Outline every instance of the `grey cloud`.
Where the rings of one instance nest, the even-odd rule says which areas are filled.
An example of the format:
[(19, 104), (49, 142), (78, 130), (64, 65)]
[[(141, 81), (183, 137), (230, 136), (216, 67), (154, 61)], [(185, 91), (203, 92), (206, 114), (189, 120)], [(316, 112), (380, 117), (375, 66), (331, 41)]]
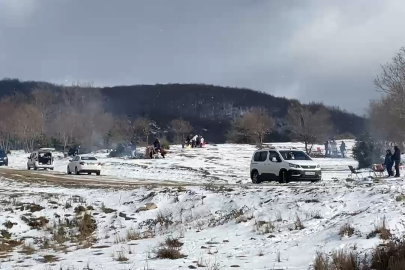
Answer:
[(30, 0), (24, 1), (0, 0), (0, 76), (49, 81), (69, 84), (72, 80), (93, 81), (97, 85), (182, 82), (210, 83), (224, 85), (247, 87), (277, 95), (300, 99), (305, 102), (320, 101), (363, 114), (369, 99), (379, 96), (372, 83), (381, 63), (387, 62), (405, 42), (400, 28), (405, 22), (405, 3), (400, 0), (385, 0), (334, 1), (312, 0), (305, 1), (249, 0), (164, 1), (160, 0), (142, 1), (122, 0), (118, 1), (100, 0)]

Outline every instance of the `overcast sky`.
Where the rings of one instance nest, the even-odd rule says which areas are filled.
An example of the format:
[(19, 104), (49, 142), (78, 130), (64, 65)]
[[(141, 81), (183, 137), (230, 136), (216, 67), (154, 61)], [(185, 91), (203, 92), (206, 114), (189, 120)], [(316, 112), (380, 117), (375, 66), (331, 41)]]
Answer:
[(118, 0), (0, 0), (0, 77), (19, 78), (25, 80), (38, 80), (69, 84), (73, 81), (92, 82), (100, 86), (166, 83), (202, 83), (246, 87), (276, 95), (299, 99), (305, 102), (322, 101), (329, 105), (336, 105), (360, 114), (364, 113), (369, 99), (378, 96), (372, 81), (380, 70), (380, 64), (390, 61), (391, 57), (405, 44), (405, 0), (341, 0), (337, 1), (317, 0)]

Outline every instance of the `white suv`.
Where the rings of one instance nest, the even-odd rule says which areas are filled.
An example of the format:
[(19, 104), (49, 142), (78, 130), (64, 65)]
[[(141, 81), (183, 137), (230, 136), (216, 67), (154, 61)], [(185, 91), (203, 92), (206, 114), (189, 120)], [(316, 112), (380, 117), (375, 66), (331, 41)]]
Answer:
[(309, 181), (313, 182), (320, 181), (322, 177), (321, 168), (319, 164), (314, 161), (304, 152), (295, 148), (282, 148), (270, 147), (255, 151), (252, 157), (250, 167), (250, 175), (253, 183), (259, 183), (263, 181), (278, 181), (281, 183), (286, 183), (292, 181)]

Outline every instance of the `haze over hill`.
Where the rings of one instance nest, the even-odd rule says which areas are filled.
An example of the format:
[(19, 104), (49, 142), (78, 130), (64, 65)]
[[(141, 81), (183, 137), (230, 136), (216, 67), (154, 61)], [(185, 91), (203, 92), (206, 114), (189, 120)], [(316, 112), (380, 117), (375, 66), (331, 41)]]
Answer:
[[(181, 117), (190, 122), (194, 128), (194, 132), (202, 135), (211, 142), (225, 142), (227, 133), (230, 128), (231, 121), (245, 112), (252, 107), (263, 107), (267, 109), (270, 115), (277, 120), (277, 130), (269, 135), (265, 140), (286, 141), (290, 140), (289, 136), (284, 132), (285, 118), (289, 104), (299, 101), (277, 97), (248, 89), (243, 89), (197, 84), (168, 84), (166, 85), (144, 85), (122, 86), (100, 88), (104, 98), (104, 106), (107, 111), (117, 115), (128, 115), (132, 117), (146, 116), (152, 119), (164, 130), (172, 119)], [(332, 107), (328, 107), (334, 127), (331, 136), (347, 133), (357, 135), (362, 132), (365, 124), (365, 119), (357, 115)], [(62, 87), (53, 84), (40, 82), (22, 82), (18, 80), (5, 79), (0, 82), (0, 97), (16, 92), (27, 93), (36, 88), (47, 89), (51, 91), (57, 91)], [(314, 108), (322, 107), (322, 104), (309, 104)], [(84, 91), (87, 89), (79, 89), (76, 91)]]

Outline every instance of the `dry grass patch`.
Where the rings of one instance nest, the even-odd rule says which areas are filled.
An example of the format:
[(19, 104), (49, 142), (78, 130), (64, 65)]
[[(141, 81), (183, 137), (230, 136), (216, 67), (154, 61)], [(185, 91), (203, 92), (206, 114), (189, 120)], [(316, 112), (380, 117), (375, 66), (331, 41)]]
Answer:
[(166, 212), (164, 213), (160, 211), (157, 214), (156, 218), (156, 222), (162, 226), (165, 226), (163, 227), (168, 228), (172, 223), (173, 225), (173, 214), (169, 212)]
[(15, 224), (16, 226), (16, 223), (12, 223), (11, 221), (8, 221), (2, 224), (8, 229), (11, 229)]
[(296, 218), (296, 219), (294, 223), (294, 229), (297, 230), (303, 230), (305, 227), (302, 222), (299, 216), (298, 215), (297, 213)]
[(104, 203), (102, 203), (101, 210), (103, 212), (107, 214), (109, 214), (115, 212), (116, 212), (116, 210), (109, 208), (106, 207)]
[[(126, 255), (127, 252), (123, 249), (125, 248), (121, 248), (121, 250), (119, 251), (117, 251), (113, 254), (114, 260), (121, 262), (125, 262), (129, 260), (127, 256)], [(131, 251), (128, 253), (130, 254), (133, 252)]]
[(373, 250), (370, 268), (377, 270), (387, 270), (385, 269), (394, 270), (401, 270), (405, 269), (405, 239), (396, 239), (390, 241), (385, 245), (381, 245), (377, 247)]
[(346, 223), (340, 227), (339, 231), (339, 235), (340, 237), (344, 237), (346, 236), (351, 237), (354, 233), (355, 229), (348, 223)]
[(396, 200), (397, 202), (404, 201), (405, 199), (405, 195), (403, 194), (399, 194), (401, 195), (396, 196)]
[(79, 237), (79, 239), (86, 239), (93, 234), (93, 232), (97, 229), (97, 225), (96, 222), (92, 216), (88, 214), (84, 214), (82, 218), (78, 221)]
[(353, 251), (348, 251), (340, 250), (333, 253), (330, 257), (324, 253), (318, 252), (313, 263), (313, 269), (316, 270), (364, 270), (368, 269), (366, 265), (366, 257), (362, 258), (357, 252)]
[(392, 235), (391, 234), (390, 230), (387, 228), (386, 223), (386, 218), (384, 217), (381, 223), (375, 226), (374, 230), (368, 234), (367, 239), (372, 238), (378, 235), (380, 236), (380, 239), (386, 240), (390, 239)]
[(13, 251), (14, 248), (23, 244), (23, 241), (19, 240), (2, 240), (0, 244), (0, 253), (7, 253)]
[(186, 256), (180, 252), (183, 245), (177, 238), (175, 238), (167, 237), (164, 243), (161, 243), (155, 252), (156, 254), (156, 258), (163, 259), (169, 259), (173, 260), (176, 259), (185, 258)]
[(127, 229), (127, 236), (126, 234), (127, 241), (130, 241), (142, 239), (142, 234), (140, 232), (133, 229), (129, 229), (128, 231)]
[(256, 230), (258, 232), (260, 232), (264, 234), (271, 233), (273, 233), (275, 229), (275, 226), (273, 222), (269, 220), (270, 221), (259, 221), (255, 222)]
[(175, 248), (161, 247), (157, 250), (156, 254), (156, 258), (163, 259), (170, 259), (172, 260), (179, 259), (187, 257), (179, 251), (181, 250)]
[(56, 261), (59, 259), (56, 256), (52, 255), (44, 255), (42, 260), (41, 261), (45, 263), (51, 263)]
[(178, 240), (180, 239), (176, 238), (168, 237), (167, 239), (166, 237), (165, 243), (167, 247), (172, 248), (181, 248), (183, 245), (183, 243)]
[(36, 249), (30, 245), (28, 245), (24, 244), (22, 247), (22, 248), (20, 252), (21, 253), (25, 254), (26, 255), (31, 255), (35, 253), (36, 251)]

